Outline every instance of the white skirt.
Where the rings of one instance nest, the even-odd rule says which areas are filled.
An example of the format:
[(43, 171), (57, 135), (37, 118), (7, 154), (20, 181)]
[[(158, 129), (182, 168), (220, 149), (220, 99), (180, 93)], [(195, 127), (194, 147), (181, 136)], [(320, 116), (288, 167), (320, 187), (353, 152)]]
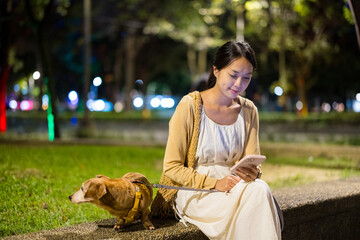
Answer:
[[(175, 202), (175, 209), (178, 215), (184, 223), (188, 222), (198, 226), (201, 231), (210, 239), (225, 239), (234, 240), (239, 239), (250, 240), (254, 239), (258, 240), (262, 239), (266, 240), (281, 239), (281, 234), (280, 223), (277, 211), (272, 194), (268, 185), (260, 179), (256, 179), (254, 182), (245, 183), (242, 179), (229, 193), (221, 192), (208, 193), (206, 192), (198, 192), (179, 190)], [(216, 165), (214, 166), (198, 166), (197, 172), (221, 179), (229, 174), (229, 167)]]

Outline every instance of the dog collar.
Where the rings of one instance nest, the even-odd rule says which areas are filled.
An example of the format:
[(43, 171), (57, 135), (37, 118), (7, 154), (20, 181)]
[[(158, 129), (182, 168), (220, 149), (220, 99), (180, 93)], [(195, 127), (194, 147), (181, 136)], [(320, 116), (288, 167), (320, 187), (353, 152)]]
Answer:
[(145, 185), (141, 184), (140, 183), (140, 187), (136, 184), (136, 187), (135, 200), (133, 208), (129, 211), (126, 217), (123, 217), (124, 221), (125, 219), (125, 224), (129, 223), (134, 221), (135, 216), (137, 213), (139, 207), (139, 203), (142, 195), (141, 194), (140, 188), (141, 187), (146, 190), (149, 191)]

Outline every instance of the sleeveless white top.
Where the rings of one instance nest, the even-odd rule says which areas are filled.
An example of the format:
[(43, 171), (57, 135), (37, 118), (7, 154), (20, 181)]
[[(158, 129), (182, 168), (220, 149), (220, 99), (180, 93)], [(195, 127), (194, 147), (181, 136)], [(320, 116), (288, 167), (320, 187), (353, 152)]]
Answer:
[(230, 167), (234, 165), (235, 161), (239, 160), (242, 154), (245, 138), (245, 126), (243, 113), (242, 109), (239, 114), (236, 121), (230, 125), (222, 125), (215, 122), (207, 116), (203, 107), (202, 108), (200, 130), (196, 155), (197, 163), (197, 167), (201, 166), (205, 167), (218, 166)]

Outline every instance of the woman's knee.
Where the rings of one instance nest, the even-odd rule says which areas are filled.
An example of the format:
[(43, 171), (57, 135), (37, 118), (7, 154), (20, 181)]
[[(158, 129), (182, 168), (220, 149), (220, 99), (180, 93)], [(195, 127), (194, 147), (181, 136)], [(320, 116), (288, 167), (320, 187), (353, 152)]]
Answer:
[(257, 194), (263, 194), (269, 196), (269, 197), (273, 195), (272, 194), (270, 188), (266, 182), (260, 179), (256, 179), (255, 181), (250, 184), (250, 185), (254, 192), (255, 191), (259, 193)]

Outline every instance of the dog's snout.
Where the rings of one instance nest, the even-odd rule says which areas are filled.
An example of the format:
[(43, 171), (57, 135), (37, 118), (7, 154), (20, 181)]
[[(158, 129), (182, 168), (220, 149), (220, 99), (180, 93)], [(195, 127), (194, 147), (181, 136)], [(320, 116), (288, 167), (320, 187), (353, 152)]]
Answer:
[(71, 195), (68, 197), (71, 202), (72, 199), (72, 195)]

